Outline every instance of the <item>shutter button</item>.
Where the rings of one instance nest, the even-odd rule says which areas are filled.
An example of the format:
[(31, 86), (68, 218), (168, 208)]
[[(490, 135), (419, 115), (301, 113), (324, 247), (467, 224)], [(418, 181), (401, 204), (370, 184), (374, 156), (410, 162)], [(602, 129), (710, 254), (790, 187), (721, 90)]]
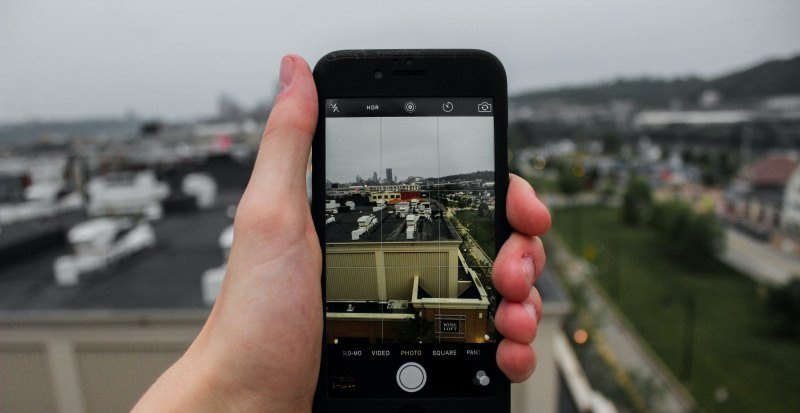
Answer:
[(396, 376), (397, 382), (401, 389), (407, 392), (416, 392), (422, 389), (426, 383), (427, 376), (424, 368), (420, 364), (413, 362), (409, 362), (402, 365), (398, 370)]

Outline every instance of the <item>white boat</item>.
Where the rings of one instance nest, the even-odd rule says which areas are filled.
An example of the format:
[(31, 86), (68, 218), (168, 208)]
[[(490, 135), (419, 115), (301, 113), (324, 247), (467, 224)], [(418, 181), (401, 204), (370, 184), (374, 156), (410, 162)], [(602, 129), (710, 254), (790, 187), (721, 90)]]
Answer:
[(67, 237), (74, 250), (75, 254), (58, 257), (55, 261), (53, 266), (56, 283), (60, 286), (73, 286), (79, 284), (81, 276), (108, 268), (122, 259), (142, 250), (154, 246), (156, 242), (155, 232), (147, 220), (135, 221), (129, 218), (96, 218), (77, 225), (68, 232)]

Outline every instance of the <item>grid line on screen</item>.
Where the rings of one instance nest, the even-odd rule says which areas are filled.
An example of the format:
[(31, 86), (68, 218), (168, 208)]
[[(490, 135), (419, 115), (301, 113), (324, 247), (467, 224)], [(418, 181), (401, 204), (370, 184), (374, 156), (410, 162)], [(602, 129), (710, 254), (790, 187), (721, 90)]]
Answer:
[[(378, 126), (379, 132), (379, 166), (378, 173), (383, 172), (383, 118), (379, 118)], [(384, 313), (383, 306), (380, 307), (381, 313), (381, 344), (385, 344), (385, 334), (384, 327), (385, 317)], [(380, 245), (381, 253), (384, 254), (384, 250), (383, 225), (380, 225), (380, 231), (381, 235), (380, 240)], [(383, 220), (383, 210), (380, 210), (380, 216)], [(384, 271), (385, 269), (385, 261), (384, 263)], [(388, 296), (384, 298), (388, 300)], [(384, 280), (385, 278), (385, 272), (384, 274)]]
[[(441, 168), (440, 125), (440, 120), (437, 116), (436, 121), (436, 125), (437, 129), (436, 136), (437, 141), (436, 145), (437, 171), (437, 175), (436, 179), (437, 185), (436, 189), (437, 199), (440, 199), (441, 179)], [(439, 275), (437, 278), (439, 292), (441, 290), (441, 268), (438, 269)], [(437, 314), (439, 319), (441, 319), (442, 311), (441, 301), (438, 305)], [(441, 235), (437, 237), (438, 245), (438, 250), (441, 251)], [(441, 234), (441, 222), (437, 223), (439, 233)], [(442, 338), (440, 333), (438, 339), (440, 344), (441, 342)]]

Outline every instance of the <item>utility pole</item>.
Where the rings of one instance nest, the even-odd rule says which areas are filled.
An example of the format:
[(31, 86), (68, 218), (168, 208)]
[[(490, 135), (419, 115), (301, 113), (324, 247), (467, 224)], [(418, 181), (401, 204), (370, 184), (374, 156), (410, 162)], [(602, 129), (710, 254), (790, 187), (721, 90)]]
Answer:
[(578, 205), (578, 215), (575, 221), (578, 227), (578, 254), (583, 255), (583, 206)]
[(612, 267), (610, 276), (611, 288), (610, 294), (616, 299), (618, 305), (621, 305), (620, 284), (620, 280), (621, 276), (620, 271), (620, 258), (619, 237), (612, 237), (610, 245), (611, 247), (611, 259)]
[(681, 374), (685, 382), (691, 379), (692, 372), (695, 324), (696, 312), (696, 300), (693, 293), (688, 293), (685, 297), (685, 313), (683, 341), (683, 356)]

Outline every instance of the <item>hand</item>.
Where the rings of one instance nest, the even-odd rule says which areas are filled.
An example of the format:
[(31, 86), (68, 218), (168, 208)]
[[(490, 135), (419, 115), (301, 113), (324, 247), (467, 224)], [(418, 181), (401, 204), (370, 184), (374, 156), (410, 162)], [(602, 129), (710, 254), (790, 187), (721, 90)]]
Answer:
[[(216, 412), (223, 411), (267, 412), (310, 412), (317, 379), (322, 348), (322, 313), (320, 281), (322, 257), (307, 201), (306, 168), (317, 119), (317, 95), (311, 71), (305, 61), (297, 56), (285, 56), (281, 64), (281, 89), (267, 123), (251, 179), (238, 207), (234, 223), (235, 235), (222, 290), (208, 320), (197, 338), (183, 356), (159, 378), (138, 403), (134, 411)], [(505, 337), (498, 350), (497, 360), (501, 369), (514, 381), (525, 380), (534, 370), (535, 358), (532, 346), (542, 303), (532, 284), (544, 264), (544, 253), (541, 242), (535, 236), (548, 230), (550, 215), (524, 180), (512, 175), (508, 196), (508, 219), (517, 231), (502, 247), (495, 264), (494, 286), (506, 297), (497, 310), (496, 326)]]
[(315, 85), (308, 65), (298, 56), (286, 56), (281, 63), (281, 92), (277, 97), (264, 132), (252, 175), (238, 207), (234, 223), (234, 239), (221, 292), (205, 326), (185, 354), (148, 391), (134, 408), (135, 412), (310, 412), (319, 368), (322, 341), (321, 252), (309, 210), (306, 189), (306, 168), (317, 118), (317, 98)]
[(545, 266), (545, 254), (542, 242), (539, 236), (550, 230), (551, 218), (547, 209), (537, 198), (533, 189), (527, 181), (511, 173), (507, 197), (507, 218), (514, 231), (501, 248), (494, 263), (492, 276), (494, 286), (503, 297), (495, 315), (495, 326), (504, 337), (499, 345), (496, 358), (499, 367), (513, 383), (526, 380), (534, 371), (536, 364), (536, 355), (532, 345), (542, 313), (542, 299), (534, 285)]

